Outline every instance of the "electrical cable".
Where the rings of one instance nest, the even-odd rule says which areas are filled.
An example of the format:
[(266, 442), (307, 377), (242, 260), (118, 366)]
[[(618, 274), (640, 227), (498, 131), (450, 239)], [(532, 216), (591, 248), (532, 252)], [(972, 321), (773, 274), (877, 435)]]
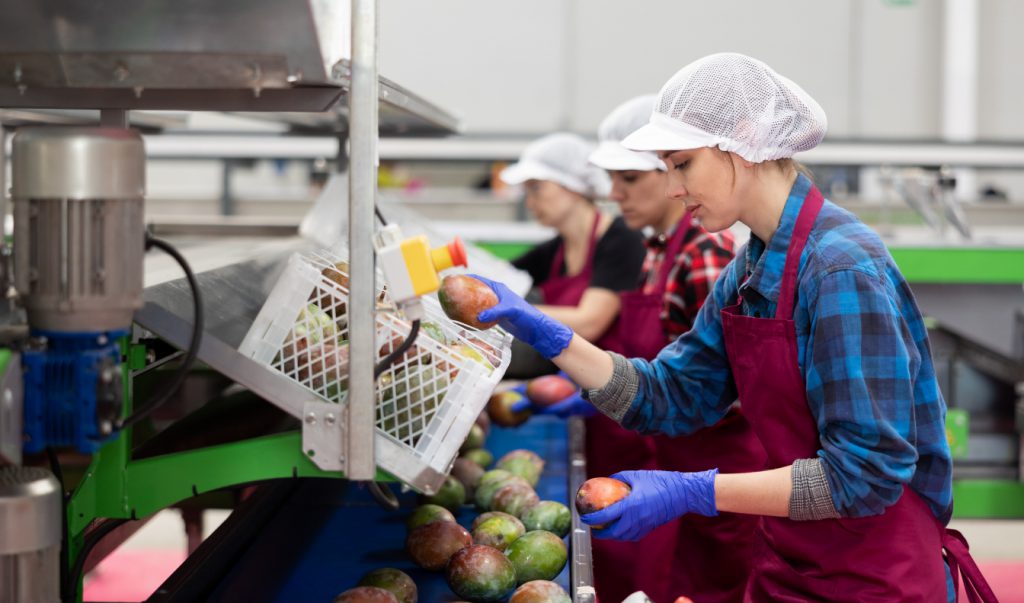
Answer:
[(68, 579), (63, 590), (69, 595), (64, 603), (72, 603), (76, 600), (78, 585), (83, 577), (84, 565), (89, 554), (98, 543), (111, 532), (127, 522), (125, 519), (113, 519), (103, 523), (91, 533), (86, 536), (80, 549), (73, 568), (68, 575)]
[(412, 326), (409, 334), (398, 348), (393, 351), (376, 365), (374, 372), (374, 378), (375, 380), (395, 362), (399, 358), (406, 353), (413, 344), (419, 332), (421, 321), (417, 319), (412, 322)]
[(369, 492), (377, 503), (386, 510), (395, 511), (399, 510), (400, 504), (394, 492), (387, 485), (374, 481), (369, 481), (367, 485)]
[(62, 601), (69, 601), (70, 595), (65, 591), (68, 580), (69, 552), (67, 509), (69, 496), (65, 487), (63, 473), (55, 450), (48, 446), (46, 452), (52, 472), (59, 483), (61, 488), (61, 540), (60, 563), (60, 597)]
[(185, 358), (166, 390), (135, 410), (130, 416), (119, 421), (117, 427), (122, 428), (136, 424), (170, 399), (177, 391), (184, 382), (197, 357), (202, 337), (204, 325), (204, 317), (202, 300), (198, 282), (195, 275), (183, 255), (169, 243), (161, 239), (153, 237), (146, 233), (146, 250), (155, 247), (160, 249), (172, 257), (181, 267), (184, 272), (192, 293), (194, 314), (191, 338)]
[(374, 211), (377, 218), (380, 222), (382, 226), (387, 226), (388, 224), (387, 220), (385, 219), (378, 206), (374, 205)]

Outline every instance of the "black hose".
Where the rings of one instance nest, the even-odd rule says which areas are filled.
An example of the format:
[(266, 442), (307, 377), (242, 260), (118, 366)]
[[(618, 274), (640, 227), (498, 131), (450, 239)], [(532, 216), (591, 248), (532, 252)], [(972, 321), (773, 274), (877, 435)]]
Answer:
[(61, 488), (61, 540), (60, 563), (60, 596), (62, 601), (70, 601), (70, 595), (65, 591), (68, 578), (69, 554), (68, 522), (67, 517), (68, 494), (65, 487), (63, 473), (55, 450), (51, 447), (47, 447), (46, 452), (52, 472), (60, 484)]
[(371, 481), (366, 484), (370, 493), (379, 506), (391, 511), (395, 511), (399, 510), (400, 506), (398, 499), (392, 490), (386, 485), (379, 482)]
[(103, 523), (91, 533), (86, 536), (82, 547), (79, 551), (74, 566), (68, 575), (68, 579), (64, 585), (64, 590), (66, 594), (65, 603), (73, 603), (77, 598), (78, 583), (82, 580), (85, 562), (89, 554), (101, 540), (114, 530), (128, 521), (124, 519), (112, 519)]
[(180, 265), (184, 272), (192, 293), (194, 313), (191, 338), (185, 358), (169, 385), (163, 392), (135, 410), (130, 416), (119, 421), (117, 427), (122, 428), (136, 424), (170, 399), (177, 391), (184, 382), (197, 357), (202, 338), (204, 326), (204, 318), (203, 307), (199, 285), (195, 275), (183, 255), (166, 241), (150, 236), (147, 232), (146, 239), (146, 250), (154, 247), (159, 248), (169, 255)]
[(376, 365), (374, 372), (374, 378), (375, 380), (395, 362), (399, 358), (406, 353), (413, 344), (418, 334), (420, 327), (420, 320), (417, 319), (412, 322), (410, 333), (398, 348), (393, 351)]

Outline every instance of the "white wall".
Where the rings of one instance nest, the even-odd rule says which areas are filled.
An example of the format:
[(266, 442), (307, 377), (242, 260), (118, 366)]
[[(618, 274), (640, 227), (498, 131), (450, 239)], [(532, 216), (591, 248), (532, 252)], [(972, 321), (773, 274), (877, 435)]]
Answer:
[[(712, 52), (733, 50), (757, 56), (807, 89), (824, 107), (829, 116), (831, 137), (880, 138), (938, 138), (941, 121), (942, 0), (913, 0), (908, 3), (885, 0), (718, 0), (711, 2), (676, 0), (431, 0), (387, 0), (381, 3), (381, 72), (463, 117), (468, 133), (533, 134), (567, 128), (591, 134), (607, 111), (629, 96), (657, 90), (670, 75), (691, 60)], [(1024, 138), (1024, 120), (1018, 118), (1024, 89), (1018, 58), (1024, 54), (1024, 45), (1017, 30), (1024, 21), (1024, 4), (1016, 0), (982, 0), (982, 136), (996, 138)]]
[(979, 135), (983, 138), (994, 140), (1024, 140), (1024, 38), (1021, 27), (1024, 22), (1024, 3), (1019, 0), (983, 0), (980, 22), (981, 66), (979, 77)]

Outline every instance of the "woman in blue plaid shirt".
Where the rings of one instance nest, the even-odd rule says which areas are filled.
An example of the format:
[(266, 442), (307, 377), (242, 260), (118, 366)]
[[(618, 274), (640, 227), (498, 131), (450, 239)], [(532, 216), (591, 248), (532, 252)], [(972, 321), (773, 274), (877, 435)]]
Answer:
[(961, 573), (972, 600), (996, 600), (968, 553), (962, 536), (945, 527), (952, 513), (952, 463), (944, 428), (945, 408), (934, 373), (926, 329), (909, 287), (879, 237), (851, 214), (827, 201), (790, 158), (820, 143), (827, 127), (824, 111), (804, 90), (760, 61), (734, 53), (710, 55), (683, 68), (662, 87), (649, 122), (622, 142), (629, 149), (658, 152), (669, 170), (669, 195), (681, 199), (709, 231), (721, 231), (740, 221), (751, 229), (751, 238), (720, 277), (692, 327), (651, 361), (627, 358), (596, 349), (563, 325), (539, 313), (499, 283), (491, 283), (501, 302), (480, 315), (480, 320), (496, 320), (552, 360), (586, 390), (593, 405), (624, 426), (644, 433), (687, 434), (720, 420), (738, 398), (769, 456), (765, 470), (749, 473), (629, 471), (612, 476), (631, 485), (630, 496), (583, 519), (588, 525), (606, 524), (594, 536), (632, 541), (684, 514), (744, 513), (761, 516), (745, 601), (952, 601)]

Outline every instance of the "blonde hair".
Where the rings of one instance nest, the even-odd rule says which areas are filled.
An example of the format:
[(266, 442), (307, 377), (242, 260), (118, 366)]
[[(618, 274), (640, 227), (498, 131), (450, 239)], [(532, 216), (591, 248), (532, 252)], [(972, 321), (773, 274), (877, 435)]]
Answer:
[(792, 170), (794, 170), (798, 173), (803, 175), (813, 182), (814, 179), (812, 171), (802, 163), (791, 158), (783, 158), (772, 161), (771, 163), (777, 164), (779, 168), (785, 172)]

